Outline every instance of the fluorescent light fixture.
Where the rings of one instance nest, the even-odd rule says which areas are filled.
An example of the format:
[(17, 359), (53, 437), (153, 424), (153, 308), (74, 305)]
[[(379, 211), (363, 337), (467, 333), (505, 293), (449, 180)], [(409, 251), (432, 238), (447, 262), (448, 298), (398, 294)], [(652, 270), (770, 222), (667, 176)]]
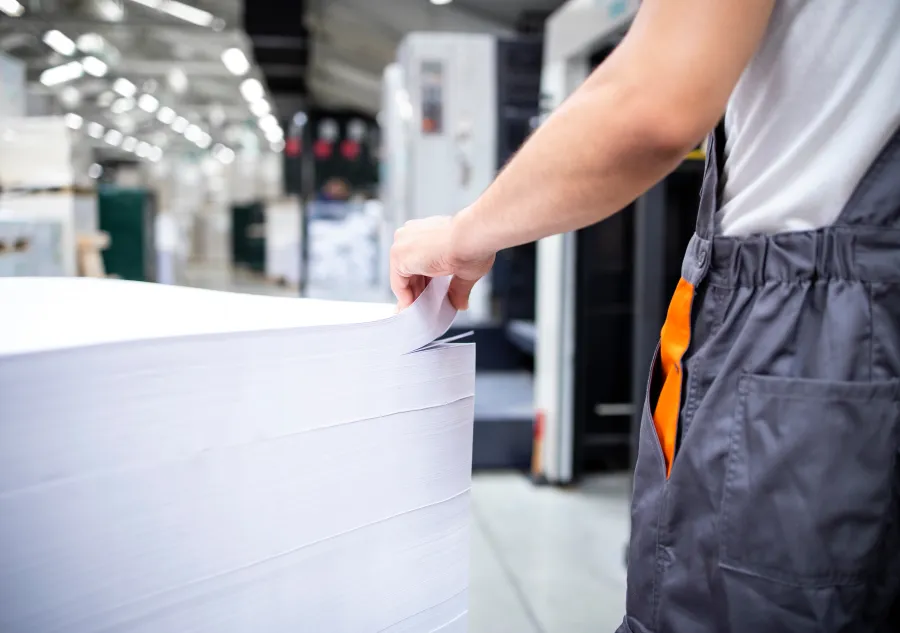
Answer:
[(158, 162), (162, 159), (163, 155), (163, 151), (160, 147), (156, 146), (152, 146), (148, 152), (148, 158), (153, 162)]
[(260, 81), (254, 78), (248, 78), (243, 81), (240, 86), (240, 91), (245, 100), (251, 103), (264, 99), (265, 95), (265, 90)]
[(81, 62), (85, 72), (95, 77), (102, 77), (106, 75), (108, 71), (108, 67), (106, 63), (96, 57), (90, 56), (86, 56)]
[(203, 131), (196, 125), (192, 124), (187, 127), (188, 128), (184, 131), (184, 135), (187, 140), (191, 142), (196, 143), (203, 137)]
[(235, 159), (235, 152), (231, 149), (227, 147), (221, 145), (217, 145), (213, 152), (214, 156), (221, 162), (227, 165), (233, 163)]
[(431, 4), (441, 6), (450, 4), (453, 0), (431, 0)]
[(85, 33), (78, 37), (77, 42), (77, 48), (85, 53), (101, 53), (105, 47), (105, 43), (103, 39), (99, 34), (93, 33)]
[(250, 110), (255, 116), (260, 117), (265, 116), (271, 112), (271, 107), (265, 99), (261, 99), (250, 104)]
[(0, 11), (11, 17), (20, 17), (24, 12), (24, 6), (16, 0), (0, 0)]
[(45, 70), (40, 76), (40, 83), (46, 86), (53, 86), (65, 83), (82, 77), (84, 73), (84, 69), (79, 61), (73, 61), (62, 65)]
[(96, 122), (92, 122), (88, 124), (86, 129), (89, 136), (96, 139), (101, 139), (105, 131), (104, 126)]
[(250, 69), (250, 63), (242, 50), (238, 48), (229, 48), (224, 51), (221, 56), (222, 61), (228, 71), (237, 76), (245, 76)]
[(96, 7), (106, 20), (116, 22), (122, 20), (124, 13), (124, 8), (118, 0), (96, 0)]
[(205, 149), (209, 148), (212, 142), (212, 137), (208, 133), (204, 133), (196, 142), (197, 146), (201, 148), (201, 149)]
[(74, 54), (77, 50), (75, 42), (58, 30), (50, 30), (44, 34), (42, 39), (45, 44), (61, 55), (70, 56)]
[(60, 101), (68, 108), (75, 108), (81, 103), (81, 93), (75, 86), (67, 86), (60, 91), (59, 96)]
[(261, 129), (265, 131), (272, 129), (278, 128), (280, 127), (279, 123), (277, 119), (274, 115), (269, 114), (259, 120), (258, 124)]
[(211, 13), (174, 0), (169, 0), (159, 7), (160, 10), (172, 16), (197, 25), (207, 27), (212, 25), (215, 19)]
[(69, 113), (64, 116), (65, 123), (70, 129), (77, 130), (81, 128), (83, 124), (83, 117), (75, 113)]
[(157, 119), (162, 123), (168, 125), (172, 124), (176, 120), (177, 116), (176, 112), (171, 108), (167, 106), (163, 106), (159, 111), (157, 115)]
[(131, 0), (137, 3), (154, 9), (158, 9), (162, 2), (162, 0)]
[(114, 147), (118, 147), (122, 143), (123, 139), (122, 133), (115, 129), (111, 129), (106, 132), (104, 137), (104, 141), (108, 144)]
[(136, 150), (136, 154), (142, 158), (147, 158), (150, 153), (152, 148), (150, 144), (144, 141), (138, 143)]
[(166, 77), (169, 87), (175, 92), (179, 94), (183, 93), (187, 90), (189, 82), (188, 77), (182, 69), (176, 67), (169, 70)]
[(129, 98), (134, 96), (137, 90), (136, 86), (130, 81), (124, 78), (118, 78), (113, 84), (113, 90), (124, 97)]
[(103, 172), (103, 169), (101, 165), (94, 163), (88, 169), (88, 176), (92, 179), (99, 179)]
[(283, 140), (284, 136), (283, 131), (279, 128), (273, 128), (265, 132), (266, 139), (271, 143), (278, 141)]
[(138, 144), (138, 141), (135, 137), (129, 136), (124, 138), (122, 142), (121, 147), (124, 151), (130, 152), (134, 152)]
[(115, 114), (122, 114), (131, 111), (135, 106), (134, 99), (122, 97), (117, 99), (110, 107), (111, 111)]
[(159, 109), (160, 103), (158, 99), (152, 95), (148, 94), (142, 94), (137, 103), (140, 109), (148, 113), (155, 113)]
[(172, 129), (177, 133), (181, 134), (185, 132), (189, 126), (188, 120), (184, 117), (178, 116), (171, 124)]
[(273, 152), (278, 153), (283, 152), (285, 148), (285, 144), (284, 140), (277, 140), (269, 144)]

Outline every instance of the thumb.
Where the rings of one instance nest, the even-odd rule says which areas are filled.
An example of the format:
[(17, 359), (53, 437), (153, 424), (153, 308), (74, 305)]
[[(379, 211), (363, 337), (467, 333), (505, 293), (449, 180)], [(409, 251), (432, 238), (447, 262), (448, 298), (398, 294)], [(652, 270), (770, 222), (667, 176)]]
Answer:
[(478, 280), (469, 280), (454, 276), (451, 281), (448, 294), (451, 304), (458, 310), (467, 310), (469, 306), (469, 299), (472, 289)]

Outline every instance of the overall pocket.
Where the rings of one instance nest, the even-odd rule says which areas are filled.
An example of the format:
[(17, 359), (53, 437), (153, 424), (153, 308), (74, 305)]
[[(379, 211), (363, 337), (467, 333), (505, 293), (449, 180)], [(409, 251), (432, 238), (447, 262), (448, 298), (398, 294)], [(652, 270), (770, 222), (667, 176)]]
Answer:
[(873, 382), (840, 382), (747, 375), (740, 381), (739, 400), (731, 440), (722, 502), (720, 563), (725, 567), (800, 587), (823, 587), (859, 583), (877, 548), (891, 502), (891, 491), (897, 436), (897, 381)]

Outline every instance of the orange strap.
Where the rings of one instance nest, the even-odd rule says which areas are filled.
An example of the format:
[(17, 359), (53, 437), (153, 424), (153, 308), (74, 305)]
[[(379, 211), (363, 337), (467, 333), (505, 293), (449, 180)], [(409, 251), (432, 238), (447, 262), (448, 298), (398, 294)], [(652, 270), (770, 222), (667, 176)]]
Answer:
[(678, 284), (668, 309), (666, 320), (661, 332), (660, 357), (664, 378), (664, 383), (654, 413), (654, 422), (663, 451), (666, 463), (666, 477), (670, 474), (674, 458), (683, 380), (681, 361), (688, 348), (690, 340), (691, 308), (694, 295), (694, 287), (682, 278)]

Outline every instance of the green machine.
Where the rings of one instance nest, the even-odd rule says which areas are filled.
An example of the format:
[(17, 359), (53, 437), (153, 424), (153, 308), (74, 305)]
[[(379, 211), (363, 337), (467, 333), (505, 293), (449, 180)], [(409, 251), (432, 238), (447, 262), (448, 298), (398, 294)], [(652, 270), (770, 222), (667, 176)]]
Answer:
[(235, 267), (247, 269), (251, 271), (261, 273), (265, 273), (265, 212), (263, 204), (258, 202), (233, 206), (231, 212), (231, 238), (232, 262)]
[(103, 253), (104, 264), (108, 275), (130, 280), (143, 281), (156, 281), (156, 263), (155, 232), (156, 201), (153, 193), (147, 190), (138, 188), (125, 188), (109, 185), (102, 185), (98, 190), (98, 206), (99, 228), (110, 235), (110, 245)]

